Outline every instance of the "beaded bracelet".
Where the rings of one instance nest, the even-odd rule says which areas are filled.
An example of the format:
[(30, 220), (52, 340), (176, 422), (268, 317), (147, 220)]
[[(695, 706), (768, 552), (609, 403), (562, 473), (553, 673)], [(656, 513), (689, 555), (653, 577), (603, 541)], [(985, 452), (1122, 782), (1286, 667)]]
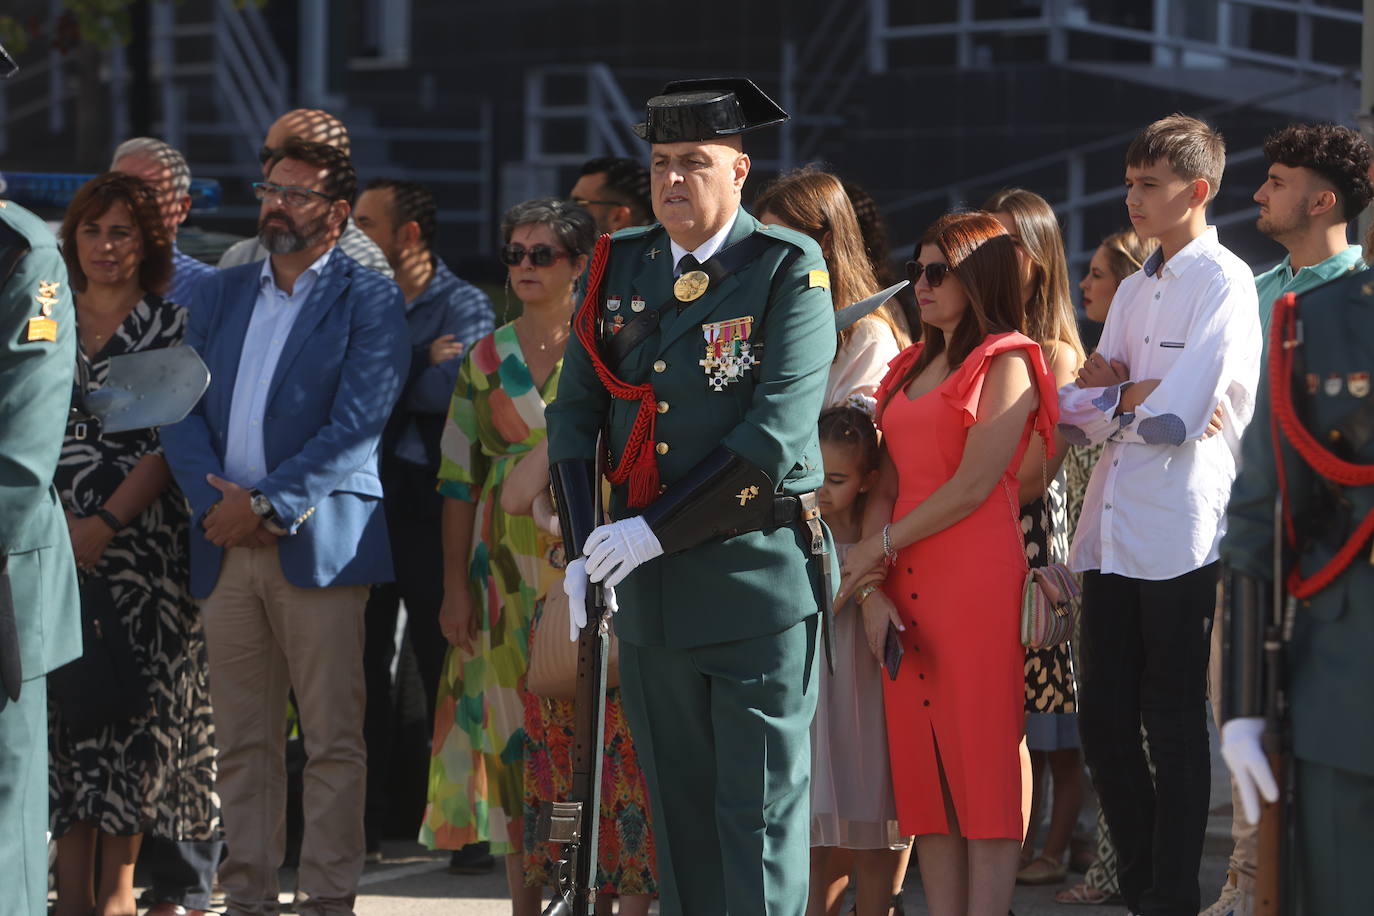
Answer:
[(897, 558), (897, 552), (893, 546), (890, 533), (891, 525), (886, 523), (882, 530), (882, 544), (887, 565), (895, 565)]

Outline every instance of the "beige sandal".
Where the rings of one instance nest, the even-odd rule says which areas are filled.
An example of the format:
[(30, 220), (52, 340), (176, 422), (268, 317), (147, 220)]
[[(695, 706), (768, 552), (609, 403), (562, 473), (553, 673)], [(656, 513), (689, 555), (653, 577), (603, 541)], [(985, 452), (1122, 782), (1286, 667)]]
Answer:
[(1064, 882), (1067, 872), (1067, 866), (1061, 861), (1042, 855), (1033, 860), (1018, 872), (1016, 877), (1017, 883), (1031, 886), (1055, 884)]

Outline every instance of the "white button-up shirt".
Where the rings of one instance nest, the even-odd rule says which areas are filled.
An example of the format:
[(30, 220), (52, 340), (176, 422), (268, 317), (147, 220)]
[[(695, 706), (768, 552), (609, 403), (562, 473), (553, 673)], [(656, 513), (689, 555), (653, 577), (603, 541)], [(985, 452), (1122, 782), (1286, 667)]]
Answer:
[(305, 270), (295, 281), (292, 292), (288, 294), (276, 284), (270, 257), (263, 262), (253, 313), (245, 334), (233, 392), (226, 438), (224, 468), (226, 478), (245, 488), (254, 488), (268, 473), (262, 428), (270, 385), (287, 338), (301, 309), (334, 251), (332, 246)]
[(670, 248), (673, 259), (675, 276), (679, 273), (678, 266), (682, 258), (689, 253), (693, 255), (700, 265), (716, 254), (724, 244), (738, 217), (739, 213), (738, 208), (722, 229), (715, 234), (695, 250), (689, 251), (670, 238)]
[[(1107, 443), (1090, 479), (1070, 554), (1074, 571), (1097, 570), (1145, 580), (1172, 579), (1215, 561), (1225, 526), (1225, 510), (1237, 468), (1241, 435), (1253, 415), (1262, 346), (1254, 278), (1246, 264), (1219, 244), (1215, 228), (1211, 227), (1164, 263), (1159, 251), (1137, 272), (1123, 281), (1114, 297), (1097, 351), (1105, 358), (1124, 361), (1131, 380), (1160, 379), (1158, 387), (1133, 412), (1114, 415), (1125, 385), (1079, 389), (1072, 383), (1060, 389), (1060, 429), (1071, 444)], [(1223, 432), (1207, 439), (1201, 438), (1218, 403), (1224, 410)]]

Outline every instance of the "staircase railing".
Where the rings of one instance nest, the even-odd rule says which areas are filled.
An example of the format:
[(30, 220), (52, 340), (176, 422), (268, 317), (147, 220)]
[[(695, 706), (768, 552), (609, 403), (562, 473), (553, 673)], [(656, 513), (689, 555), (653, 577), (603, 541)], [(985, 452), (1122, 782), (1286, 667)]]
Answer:
[[(533, 68), (527, 72), (525, 81), (524, 140), (525, 161), (536, 165), (551, 166), (579, 165), (591, 156), (606, 155), (629, 157), (641, 152), (640, 143), (629, 127), (639, 121), (607, 64), (589, 64)], [(585, 132), (583, 149), (570, 152), (555, 152), (546, 148), (546, 129), (551, 121), (582, 121)], [(547, 98), (547, 88), (551, 78), (585, 80), (584, 101), (565, 104), (551, 104)]]
[(246, 143), (256, 154), (257, 144), (275, 119), (288, 109), (287, 67), (259, 11), (250, 4), (238, 9), (231, 0), (216, 0), (214, 82), (218, 98), (228, 109), (240, 141)]

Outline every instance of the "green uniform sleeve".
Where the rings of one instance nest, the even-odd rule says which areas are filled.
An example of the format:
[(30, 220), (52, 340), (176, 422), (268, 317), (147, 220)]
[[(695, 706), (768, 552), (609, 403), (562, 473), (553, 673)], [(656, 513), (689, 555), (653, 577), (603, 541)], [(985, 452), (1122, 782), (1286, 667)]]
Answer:
[(793, 260), (785, 275), (776, 279), (773, 297), (764, 320), (765, 348), (751, 402), (741, 422), (724, 437), (723, 446), (766, 472), (776, 484), (789, 476), (816, 435), (816, 423), (822, 407), (829, 369), (836, 352), (834, 310), (829, 290), (809, 283), (811, 272), (827, 269), (813, 244)]
[[(71, 398), (75, 361), (75, 321), (65, 265), (55, 245), (38, 245), (24, 256), (0, 292), (0, 554), (49, 544), (28, 544), (30, 522), (41, 511), (49, 511), (44, 496), (51, 485), (61, 449)], [(40, 283), (59, 283), (51, 317), (57, 324), (57, 340), (28, 340), (29, 319), (40, 316), (40, 305), (36, 300)]]
[[(549, 443), (549, 459), (551, 463), (567, 460), (594, 460), (596, 439), (610, 409), (611, 398), (597, 376), (588, 353), (575, 332), (567, 340), (556, 399), (546, 409)], [(580, 300), (573, 313), (581, 308)]]
[[(1271, 399), (1269, 393), (1269, 369), (1266, 364), (1261, 371), (1256, 411), (1243, 436), (1241, 451), (1241, 468), (1234, 483), (1227, 511), (1227, 529), (1220, 548), (1221, 558), (1234, 571), (1265, 581), (1272, 579), (1274, 502), (1278, 489), (1271, 430)], [(1288, 486), (1290, 497), (1300, 498), (1309, 490), (1304, 480), (1294, 478), (1295, 473), (1302, 478), (1306, 465), (1285, 458), (1285, 467), (1289, 475)]]

